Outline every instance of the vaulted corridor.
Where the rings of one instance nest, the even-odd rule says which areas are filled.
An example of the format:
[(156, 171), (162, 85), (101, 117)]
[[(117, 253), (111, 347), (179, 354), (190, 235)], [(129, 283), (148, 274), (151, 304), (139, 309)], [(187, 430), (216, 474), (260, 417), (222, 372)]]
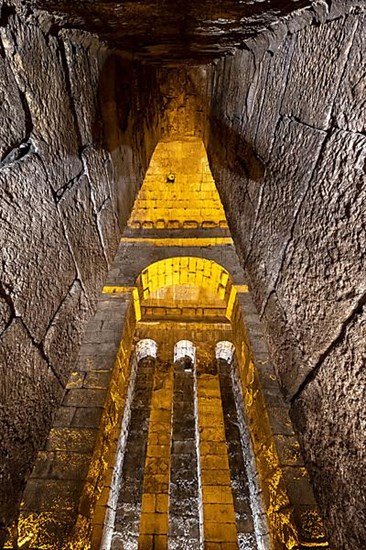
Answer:
[(365, 288), (366, 197), (365, 0), (231, 0), (194, 2), (91, 0), (4, 0), (0, 2), (0, 253), (0, 548), (39, 550), (205, 549), (299, 550), (312, 549), (357, 550), (366, 547), (365, 486), (366, 451)]
[[(250, 306), (249, 290), (229, 235), (226, 218), (210, 169), (202, 141), (194, 138), (178, 141), (162, 141), (157, 145), (102, 292), (112, 300), (99, 302), (106, 319), (124, 315), (122, 342), (114, 341), (117, 362), (108, 365), (99, 355), (106, 343), (103, 328), (109, 322), (92, 320), (78, 365), (67, 385), (62, 405), (45, 447), (39, 455), (25, 491), (19, 526), (21, 541), (29, 539), (34, 547), (87, 547), (90, 537), (92, 548), (121, 550), (238, 548), (251, 550), (286, 547), (327, 546), (319, 513), (299, 453), (288, 412), (263, 343), (264, 357), (255, 365), (243, 317)], [(252, 312), (256, 325), (254, 344), (260, 342), (259, 321)], [(125, 308), (111, 306), (122, 295)], [(264, 377), (260, 390), (258, 376)]]

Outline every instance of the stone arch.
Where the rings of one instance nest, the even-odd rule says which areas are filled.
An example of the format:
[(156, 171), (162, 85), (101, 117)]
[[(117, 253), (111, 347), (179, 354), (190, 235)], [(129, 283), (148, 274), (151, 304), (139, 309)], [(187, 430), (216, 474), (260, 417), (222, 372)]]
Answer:
[(237, 306), (237, 292), (229, 272), (215, 261), (199, 257), (184, 256), (182, 257), (174, 257), (157, 261), (144, 269), (137, 279), (134, 294), (134, 301), (136, 316), (137, 320), (141, 319), (141, 304), (155, 292), (162, 288), (177, 285), (191, 285), (203, 288), (215, 295), (225, 306), (225, 315), (228, 320), (232, 320), (235, 303)]
[(233, 343), (228, 341), (221, 341), (216, 344), (215, 349), (215, 355), (217, 360), (221, 359), (225, 361), (229, 364), (231, 364), (233, 360), (233, 358), (235, 351), (235, 347)]
[(196, 348), (192, 341), (186, 340), (180, 340), (175, 344), (174, 349), (174, 363), (182, 359), (186, 359), (186, 358), (190, 359), (193, 365), (195, 361), (196, 352)]
[(157, 355), (158, 346), (156, 342), (152, 339), (146, 338), (138, 341), (135, 347), (135, 352), (136, 358), (138, 362), (143, 359), (149, 357), (156, 359)]

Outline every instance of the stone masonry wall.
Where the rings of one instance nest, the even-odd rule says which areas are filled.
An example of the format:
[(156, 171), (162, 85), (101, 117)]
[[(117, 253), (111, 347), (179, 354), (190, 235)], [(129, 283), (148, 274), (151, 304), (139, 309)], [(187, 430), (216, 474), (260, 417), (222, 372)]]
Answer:
[[(135, 69), (110, 52), (93, 36), (59, 29), (45, 13), (23, 9), (20, 2), (0, 3), (1, 14), (0, 21), (0, 251), (0, 530), (16, 516), (22, 490), (36, 453), (45, 438), (76, 357), (86, 322), (94, 312), (97, 298), (148, 163), (155, 144), (156, 117), (152, 114), (159, 111), (153, 99), (154, 79), (147, 70), (141, 69), (137, 78)], [(135, 90), (142, 89), (139, 77), (147, 88), (143, 100)]]
[(208, 71), (207, 96), (211, 97), (210, 128), (206, 138), (210, 165), (221, 196), (239, 257), (247, 273), (255, 302), (266, 330), (270, 349), (283, 390), (291, 404), (292, 412), (333, 544), (336, 550), (362, 548), (366, 541), (364, 496), (362, 492), (366, 462), (365, 360), (363, 311), (366, 297), (365, 244), (366, 231), (365, 206), (366, 115), (365, 100), (365, 3), (348, 3), (347, 11), (338, 1), (331, 9), (323, 1), (316, 9), (293, 17), (257, 38), (244, 44), (242, 49), (220, 61)]

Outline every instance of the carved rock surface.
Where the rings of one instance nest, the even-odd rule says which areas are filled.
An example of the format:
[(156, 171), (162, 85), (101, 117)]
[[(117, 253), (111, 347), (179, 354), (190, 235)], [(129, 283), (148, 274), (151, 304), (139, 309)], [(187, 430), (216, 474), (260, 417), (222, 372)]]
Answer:
[(72, 1), (28, 0), (28, 4), (46, 9), (68, 24), (97, 34), (111, 46), (136, 54), (145, 59), (156, 61), (176, 61), (189, 60), (208, 61), (223, 54), (247, 38), (257, 34), (263, 27), (292, 12), (311, 5), (310, 0), (272, 0), (264, 5), (261, 0), (210, 0), (175, 2), (171, 0), (164, 2), (146, 0), (137, 3), (133, 2), (86, 0)]
[[(206, 132), (209, 159), (239, 256), (246, 269), (255, 302), (262, 318), (275, 368), (284, 392), (292, 406), (295, 425), (301, 433), (304, 453), (312, 476), (334, 548), (352, 550), (365, 544), (365, 507), (360, 488), (365, 486), (365, 421), (366, 411), (363, 373), (365, 364), (363, 326), (358, 318), (365, 299), (366, 264), (365, 251), (366, 234), (365, 121), (365, 76), (361, 61), (365, 53), (364, 7), (359, 14), (342, 15), (335, 20), (320, 19), (315, 25), (293, 25), (300, 20), (294, 18), (285, 28), (247, 43), (249, 51), (238, 52), (209, 71), (209, 83), (212, 126)], [(349, 508), (353, 521), (343, 520)], [(257, 162), (262, 164), (262, 176)]]
[(2, 163), (10, 153), (10, 156), (13, 149), (20, 145), (27, 138), (26, 118), (23, 107), (21, 93), (16, 84), (15, 78), (7, 61), (0, 58), (0, 79), (3, 84), (3, 89), (0, 108), (0, 158)]
[(365, 510), (363, 503), (365, 499), (366, 423), (366, 413), (364, 404), (366, 399), (366, 372), (365, 367), (366, 313), (364, 305), (359, 307), (352, 321), (344, 332), (336, 345), (332, 348), (314, 377), (307, 385), (300, 397), (293, 402), (293, 416), (298, 428), (312, 474), (316, 492), (323, 511), (334, 531), (332, 539), (339, 542), (336, 548), (354, 549), (363, 547), (366, 539)]
[[(1, 237), (4, 244), (1, 248), (2, 263), (0, 271), (3, 285), (12, 301), (17, 315), (21, 316), (35, 340), (41, 341), (51, 320), (55, 314), (59, 304), (64, 298), (76, 275), (75, 266), (68, 245), (42, 162), (36, 154), (30, 154), (22, 159), (10, 165), (5, 166), (0, 173), (0, 199)], [(49, 250), (56, 250), (53, 254)]]
[(11, 318), (11, 309), (6, 299), (0, 298), (0, 334), (4, 331)]
[[(363, 548), (365, 538), (364, 497), (365, 445), (364, 344), (365, 256), (365, 25), (363, 0), (242, 2), (132, 2), (0, 0), (1, 16), (0, 81), (0, 275), (0, 413), (1, 417), (0, 542), (2, 526), (16, 517), (21, 491), (35, 455), (46, 435), (75, 358), (87, 319), (92, 315), (96, 300), (157, 140), (185, 132), (205, 136), (209, 158), (239, 256), (245, 268), (264, 325), (278, 377), (289, 400), (335, 549)], [(169, 67), (188, 59), (201, 63), (228, 54), (205, 68)], [(85, 31), (93, 31), (123, 53), (108, 50), (99, 39)], [(154, 63), (139, 66), (126, 52)], [(187, 107), (195, 124), (183, 116)], [(162, 71), (153, 64), (169, 62)]]
[(75, 281), (64, 300), (61, 304), (47, 332), (44, 342), (44, 349), (47, 356), (53, 369), (57, 374), (63, 385), (66, 385), (70, 374), (70, 366), (76, 362), (78, 349), (90, 311), (90, 305), (83, 290), (79, 281)]
[[(90, 297), (94, 301), (101, 290), (102, 286), (103, 276), (106, 271), (106, 262), (103, 252), (102, 245), (95, 219), (95, 214), (91, 197), (88, 178), (82, 175), (81, 179), (76, 181), (69, 191), (68, 189), (59, 202), (59, 206), (68, 240), (79, 271), (81, 281)], [(93, 262), (90, 262), (90, 253), (93, 258)]]
[[(20, 320), (14, 320), (11, 325), (2, 336), (0, 344), (0, 376), (1, 380), (0, 389), (0, 420), (2, 436), (0, 442), (0, 482), (1, 492), (0, 507), (1, 523), (5, 525), (14, 518), (14, 512), (19, 504), (20, 496), (25, 484), (26, 475), (30, 473), (31, 467), (37, 451), (45, 439), (52, 419), (54, 409), (58, 403), (62, 393), (62, 387), (55, 376), (40, 350), (33, 342), (23, 324)], [(10, 408), (12, 414), (7, 414)]]
[(47, 36), (35, 25), (27, 25), (22, 19), (15, 16), (10, 16), (7, 27), (2, 29), (3, 43), (19, 86), (26, 99), (32, 126), (32, 142), (42, 158), (52, 189), (57, 191), (78, 174), (82, 167), (81, 161), (78, 155), (79, 141), (72, 108), (72, 99), (68, 91), (68, 81), (67, 68), (62, 41), (53, 36)]
[(156, 141), (159, 98), (151, 99), (152, 90), (141, 98), (135, 87), (138, 78), (134, 67), (129, 66), (130, 102), (128, 110), (121, 113), (116, 105), (122, 72), (115, 61), (116, 57), (96, 37), (59, 28), (46, 13), (27, 11), (21, 1), (1, 3), (0, 94), (0, 294), (0, 548), (4, 537), (4, 526), (16, 518), (22, 491), (37, 452), (46, 437), (65, 385), (75, 362), (86, 323), (95, 310), (96, 299), (116, 250), (121, 229), (127, 221), (130, 205), (136, 194)]

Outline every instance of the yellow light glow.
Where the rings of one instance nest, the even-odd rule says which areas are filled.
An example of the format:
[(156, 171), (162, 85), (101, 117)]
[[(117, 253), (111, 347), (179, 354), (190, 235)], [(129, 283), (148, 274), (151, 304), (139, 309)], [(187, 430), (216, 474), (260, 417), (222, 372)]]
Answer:
[(167, 549), (169, 500), (170, 460), (170, 445), (172, 425), (171, 420), (173, 400), (173, 370), (172, 365), (167, 366), (156, 365), (154, 375), (154, 389), (152, 395), (147, 448), (144, 473), (141, 517), (139, 537), (139, 549), (146, 550), (153, 548)]
[(173, 246), (182, 247), (203, 247), (222, 246), (233, 245), (233, 241), (231, 237), (204, 237), (188, 238), (184, 237), (180, 238), (160, 238), (138, 237), (121, 237), (121, 243), (147, 243), (157, 247), (169, 247)]
[(105, 294), (114, 294), (132, 292), (134, 288), (135, 287), (117, 286), (104, 286), (102, 290), (102, 293)]
[(234, 285), (237, 292), (238, 293), (248, 293), (249, 291), (249, 287), (246, 285)]
[[(170, 229), (179, 228), (183, 229), (227, 227), (226, 219), (219, 195), (210, 171), (206, 152), (202, 141), (198, 139), (186, 141), (161, 142), (156, 147), (143, 183), (128, 223), (129, 228), (158, 229)], [(169, 173), (174, 173), (175, 177), (173, 183), (167, 183), (167, 177)]]
[[(130, 359), (134, 334), (136, 325), (136, 304), (130, 304), (123, 330), (123, 333), (115, 361), (112, 378), (109, 388), (109, 392), (104, 405), (104, 412), (100, 423), (98, 437), (91, 460), (87, 477), (83, 490), (80, 502), (80, 509), (84, 511), (79, 514), (69, 541), (62, 547), (68, 550), (87, 550), (91, 548), (99, 548), (102, 536), (104, 516), (108, 508), (108, 500), (120, 433), (120, 427), (126, 401), (131, 365)], [(96, 521), (97, 516), (101, 519)]]
[(235, 514), (232, 492), (230, 472), (220, 388), (219, 375), (204, 374), (198, 377), (197, 388), (200, 459), (200, 470), (202, 487), (204, 538), (206, 544), (230, 545), (237, 548), (237, 532)]
[[(159, 298), (163, 298), (162, 290), (166, 287), (181, 286), (185, 287), (196, 286), (206, 290), (211, 294), (212, 303), (207, 305), (211, 307), (226, 307), (225, 314), (227, 319), (231, 319), (234, 307), (237, 301), (237, 293), (229, 273), (221, 266), (212, 260), (195, 257), (175, 257), (156, 262), (145, 269), (138, 278), (136, 284), (137, 291), (134, 291), (134, 299), (137, 319), (141, 319), (141, 305), (158, 305)], [(176, 298), (177, 290), (172, 289), (172, 298)], [(156, 303), (150, 301), (157, 298)], [(171, 298), (169, 304), (173, 306)], [(170, 296), (166, 292), (164, 296)]]

